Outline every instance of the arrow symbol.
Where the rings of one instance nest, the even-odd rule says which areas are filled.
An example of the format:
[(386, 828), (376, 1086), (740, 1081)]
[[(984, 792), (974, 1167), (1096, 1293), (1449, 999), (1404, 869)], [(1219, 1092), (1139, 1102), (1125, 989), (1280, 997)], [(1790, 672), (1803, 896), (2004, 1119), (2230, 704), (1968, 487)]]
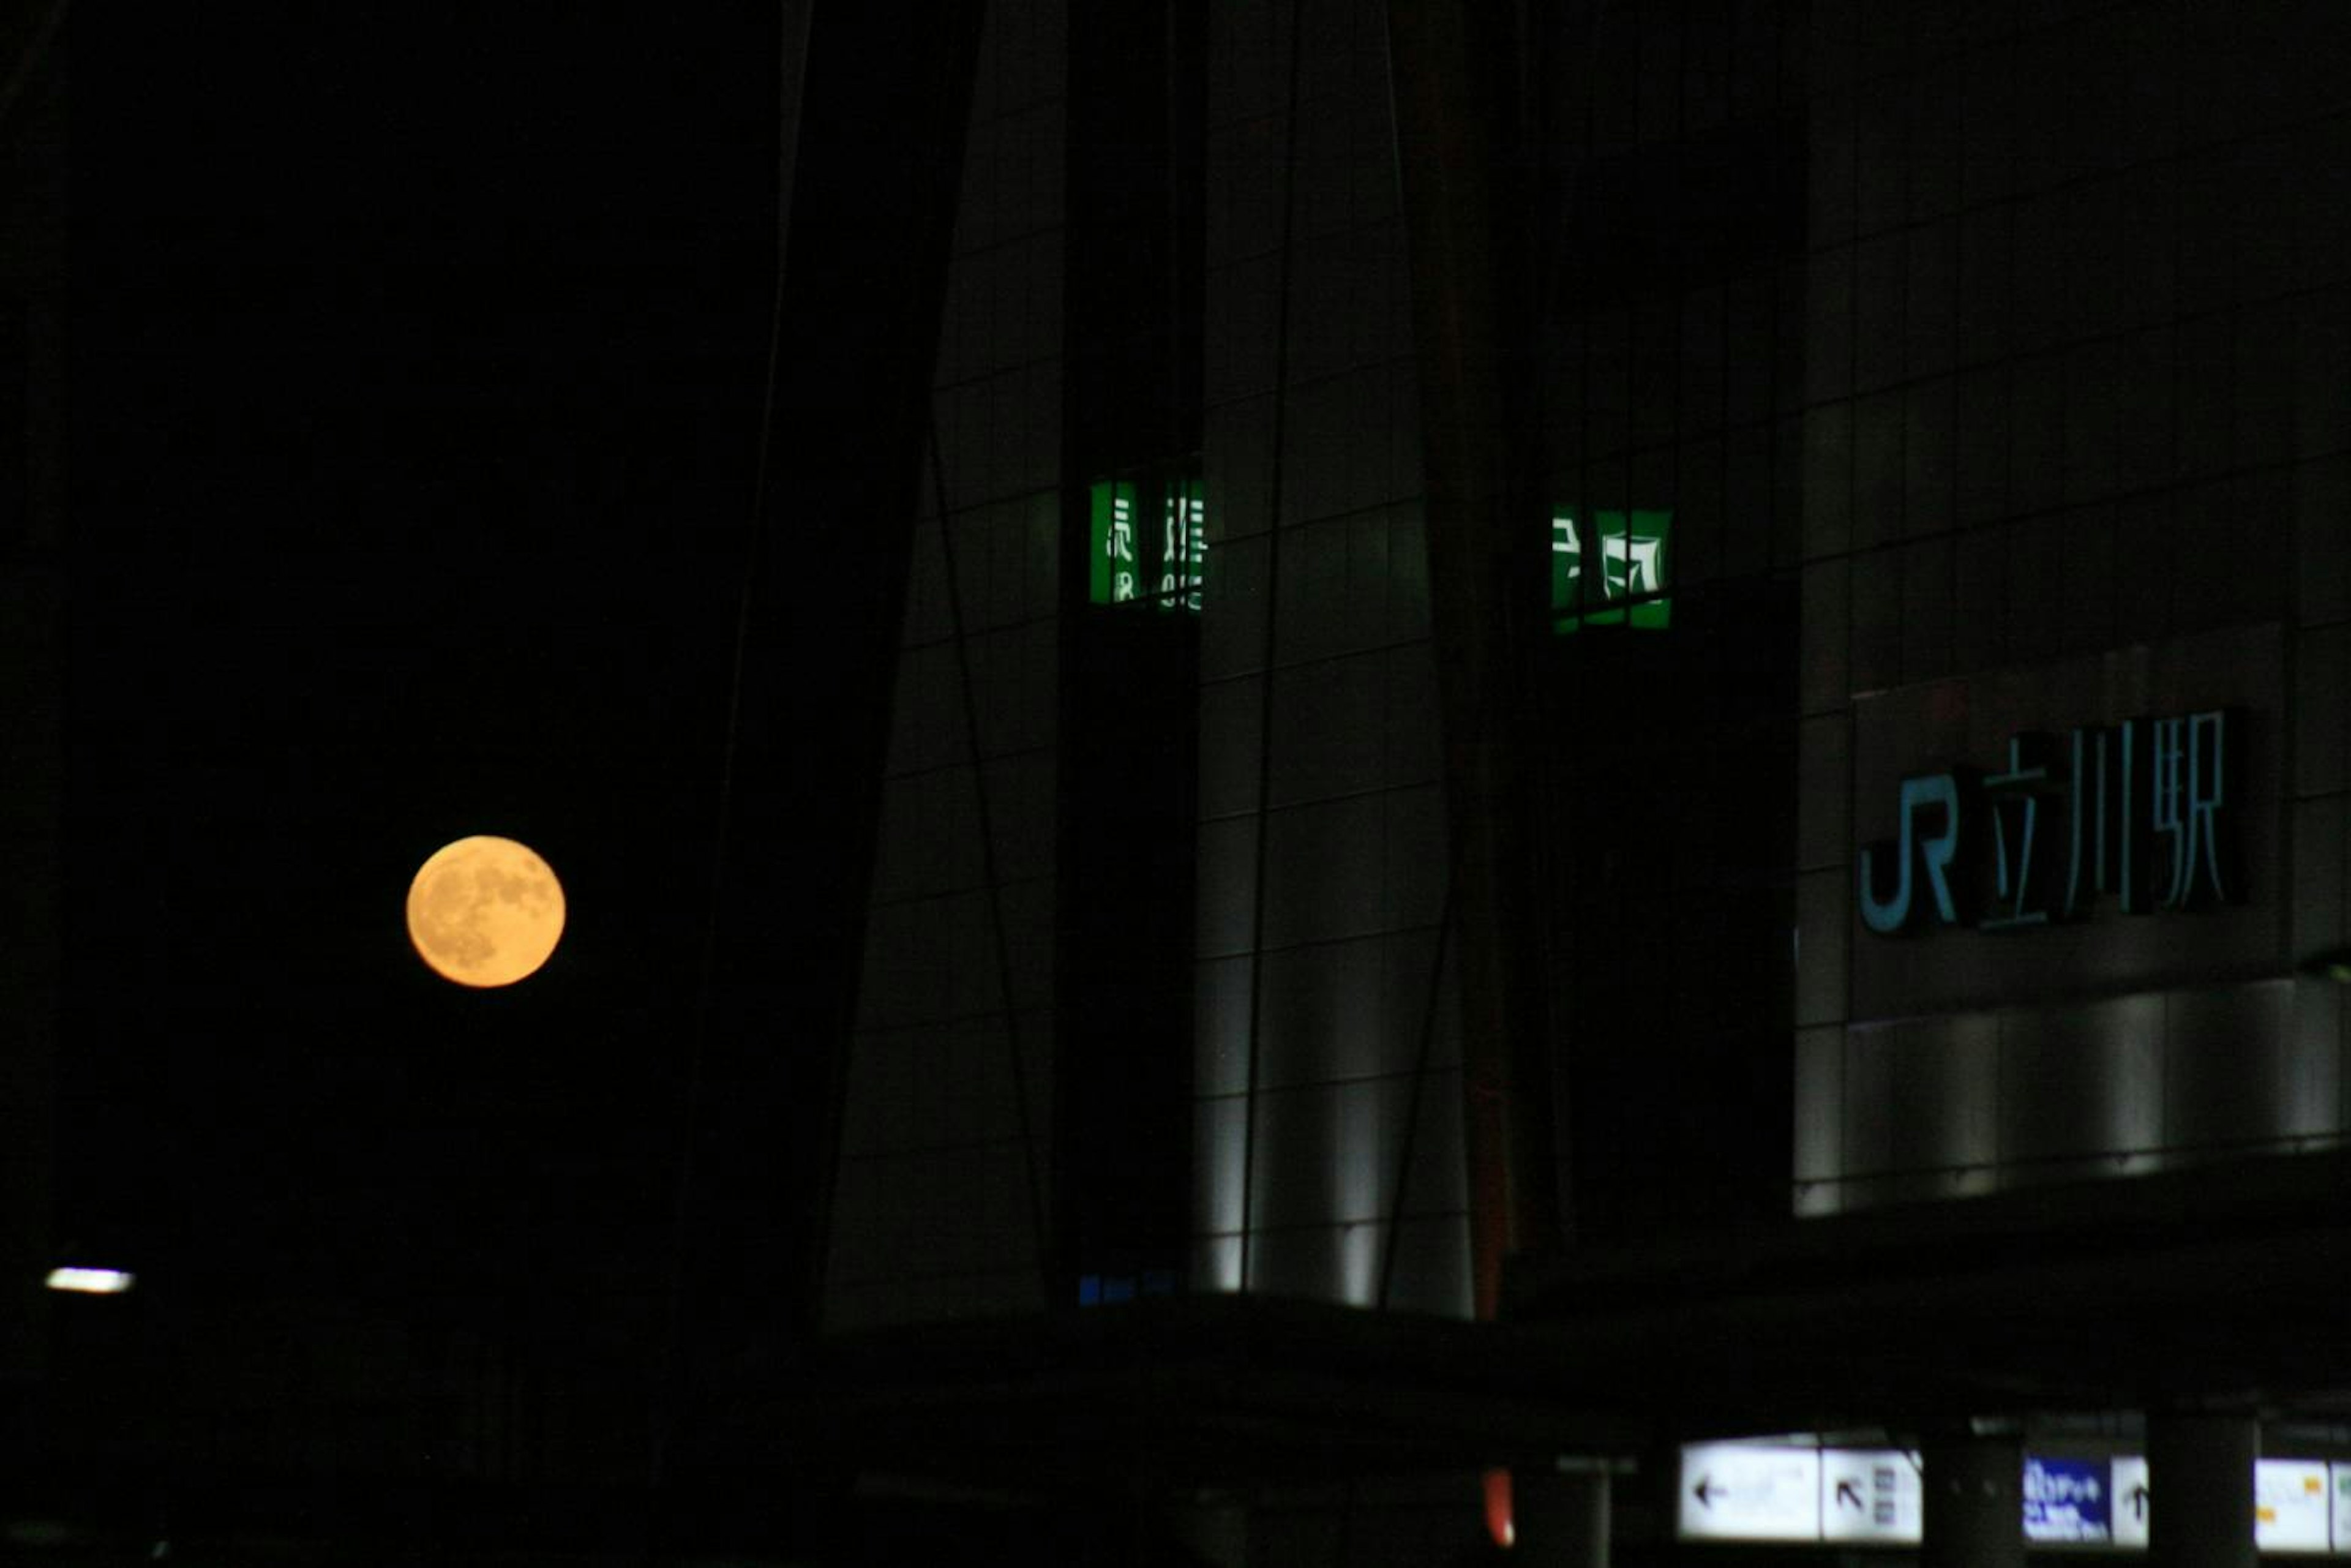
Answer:
[(1701, 1476), (1694, 1490), (1694, 1494), (1704, 1507), (1710, 1508), (1713, 1495), (1720, 1495), (1722, 1489), (1712, 1488), (1710, 1475)]
[(2142, 1521), (2146, 1519), (2149, 1497), (2148, 1488), (2143, 1484), (2134, 1485), (2130, 1496), (2136, 1519)]
[(1849, 1504), (1857, 1510), (1864, 1510), (1865, 1506), (1855, 1481), (1849, 1479), (1840, 1479), (1835, 1489), (1835, 1501), (1839, 1504)]

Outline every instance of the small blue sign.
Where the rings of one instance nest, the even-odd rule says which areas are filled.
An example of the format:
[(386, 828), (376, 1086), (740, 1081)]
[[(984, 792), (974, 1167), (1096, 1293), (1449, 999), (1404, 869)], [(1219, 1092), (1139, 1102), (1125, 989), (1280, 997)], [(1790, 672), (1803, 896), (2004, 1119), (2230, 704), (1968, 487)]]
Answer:
[(2023, 1471), (2022, 1524), (2026, 1540), (2034, 1542), (2107, 1543), (2111, 1542), (2111, 1479), (2106, 1460), (2026, 1458)]

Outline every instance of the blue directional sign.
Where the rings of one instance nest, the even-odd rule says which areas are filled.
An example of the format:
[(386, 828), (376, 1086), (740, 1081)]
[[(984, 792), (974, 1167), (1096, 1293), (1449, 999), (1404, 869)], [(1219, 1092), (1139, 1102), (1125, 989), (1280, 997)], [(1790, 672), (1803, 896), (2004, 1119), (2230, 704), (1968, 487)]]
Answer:
[(2023, 1472), (2023, 1531), (2028, 1542), (2107, 1543), (2112, 1540), (2112, 1480), (2108, 1460), (2027, 1457)]

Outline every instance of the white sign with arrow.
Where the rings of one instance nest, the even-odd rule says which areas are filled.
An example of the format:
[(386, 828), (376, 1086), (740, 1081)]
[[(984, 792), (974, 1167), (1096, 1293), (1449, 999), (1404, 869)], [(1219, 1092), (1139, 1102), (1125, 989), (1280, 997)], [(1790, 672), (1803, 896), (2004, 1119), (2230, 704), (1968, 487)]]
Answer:
[(2116, 1455), (2110, 1459), (2112, 1543), (2118, 1548), (2145, 1549), (2149, 1545), (2149, 1472), (2147, 1459), (2141, 1455)]
[(1918, 1455), (1898, 1449), (1823, 1449), (1820, 1513), (1823, 1538), (1831, 1541), (1917, 1544), (1923, 1541), (1923, 1492)]
[(1816, 1541), (1821, 1533), (1823, 1466), (1819, 1449), (1761, 1444), (1722, 1443), (1686, 1446), (1682, 1448), (1677, 1533), (1683, 1538), (1759, 1541)]

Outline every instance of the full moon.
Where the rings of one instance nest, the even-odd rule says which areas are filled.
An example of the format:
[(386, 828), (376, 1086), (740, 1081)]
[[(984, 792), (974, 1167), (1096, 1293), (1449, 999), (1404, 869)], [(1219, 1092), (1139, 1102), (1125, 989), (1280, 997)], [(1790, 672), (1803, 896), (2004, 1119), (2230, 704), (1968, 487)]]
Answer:
[(565, 925), (565, 901), (561, 886), (547, 863), (525, 845), (499, 836), (470, 836), (447, 844), (428, 858), (416, 873), (407, 895), (406, 916), (411, 939), (423, 960), (439, 975), (460, 985), (485, 989), (513, 984), (535, 973), (553, 952)]

